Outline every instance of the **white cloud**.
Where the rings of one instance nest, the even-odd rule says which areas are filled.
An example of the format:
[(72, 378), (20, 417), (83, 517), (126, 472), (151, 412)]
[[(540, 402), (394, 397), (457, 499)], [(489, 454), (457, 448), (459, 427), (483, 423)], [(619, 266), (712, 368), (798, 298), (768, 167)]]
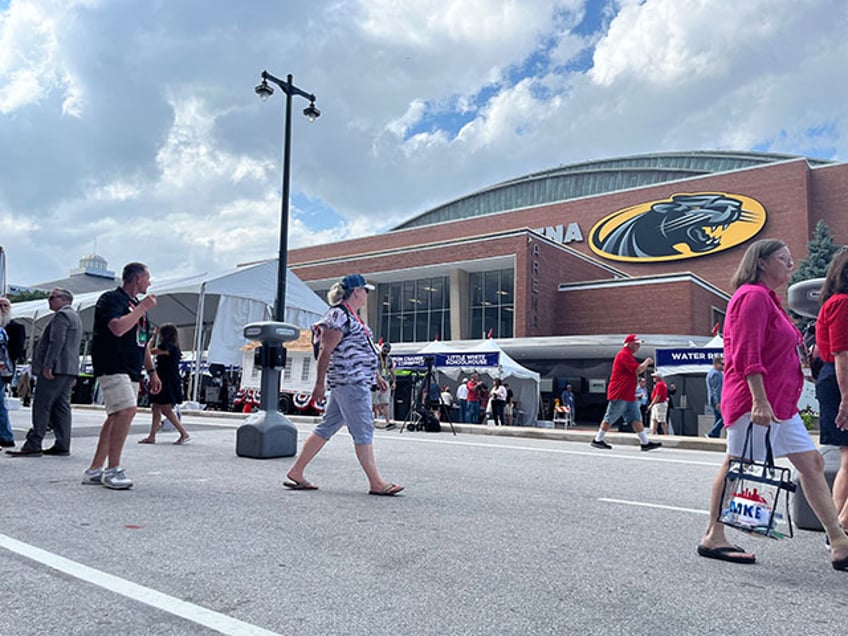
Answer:
[[(0, 16), (0, 209), (11, 282), (23, 284), (64, 276), (94, 244), (116, 270), (129, 258), (148, 261), (158, 277), (217, 269), (277, 254), (284, 97), (279, 91), (263, 105), (252, 92), (263, 67), (278, 76), (293, 72), (297, 85), (317, 95), (322, 117), (310, 125), (300, 115), (306, 101), (294, 98), (291, 185), (305, 209), (292, 206), (289, 231), (291, 246), (329, 242), (379, 232), (426, 209), (503, 180), (572, 161), (672, 149), (765, 147), (785, 152), (822, 152), (835, 158), (848, 158), (843, 60), (848, 59), (846, 5), (840, 0), (800, 0), (796, 2), (705, 0), (552, 1), (548, 0), (317, 0), (301, 3), (254, 0), (248, 3), (168, 2), (72, 2), (64, 0), (15, 0)], [(578, 61), (592, 58), (592, 69), (579, 68)]]

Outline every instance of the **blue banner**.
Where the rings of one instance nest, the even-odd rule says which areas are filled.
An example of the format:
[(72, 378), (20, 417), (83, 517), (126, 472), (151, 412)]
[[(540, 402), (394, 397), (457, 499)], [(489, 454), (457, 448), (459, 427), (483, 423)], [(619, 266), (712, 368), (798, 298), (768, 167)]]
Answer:
[(655, 363), (656, 367), (670, 367), (686, 365), (689, 366), (703, 366), (706, 373), (713, 364), (713, 359), (717, 356), (723, 356), (723, 349), (719, 348), (680, 348), (678, 349), (655, 349)]
[(433, 368), (480, 367), (497, 367), (499, 363), (499, 352), (465, 352), (402, 355), (392, 356), (398, 369), (427, 369), (427, 359), (432, 360)]

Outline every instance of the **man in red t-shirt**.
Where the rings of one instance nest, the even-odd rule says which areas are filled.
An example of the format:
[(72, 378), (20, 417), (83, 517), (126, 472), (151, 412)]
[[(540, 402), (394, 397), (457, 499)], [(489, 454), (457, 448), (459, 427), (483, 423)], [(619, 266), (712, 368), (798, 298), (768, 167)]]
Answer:
[(652, 434), (669, 434), (669, 429), (667, 424), (668, 404), (668, 387), (659, 373), (654, 373), (652, 377), (655, 383), (651, 397), (651, 402), (649, 406), (651, 429)]
[(638, 378), (653, 362), (652, 358), (647, 358), (640, 364), (633, 355), (639, 350), (642, 341), (634, 334), (630, 334), (625, 338), (623, 347), (615, 357), (607, 389), (608, 407), (595, 437), (590, 444), (595, 448), (609, 450), (613, 446), (603, 441), (612, 424), (622, 417), (629, 422), (639, 438), (642, 451), (650, 451), (663, 445), (658, 442), (651, 442), (645, 432), (636, 396)]

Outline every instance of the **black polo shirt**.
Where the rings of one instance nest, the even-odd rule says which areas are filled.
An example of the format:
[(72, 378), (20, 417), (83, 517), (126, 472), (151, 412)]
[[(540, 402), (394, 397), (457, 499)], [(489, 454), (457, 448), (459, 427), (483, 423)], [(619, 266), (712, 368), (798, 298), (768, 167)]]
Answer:
[(95, 376), (118, 374), (127, 374), (133, 382), (141, 381), (145, 347), (149, 334), (149, 327), (146, 315), (131, 329), (121, 337), (116, 337), (108, 327), (110, 321), (130, 313), (139, 302), (127, 294), (121, 286), (116, 289), (102, 294), (97, 301), (95, 308), (92, 344), (92, 358)]

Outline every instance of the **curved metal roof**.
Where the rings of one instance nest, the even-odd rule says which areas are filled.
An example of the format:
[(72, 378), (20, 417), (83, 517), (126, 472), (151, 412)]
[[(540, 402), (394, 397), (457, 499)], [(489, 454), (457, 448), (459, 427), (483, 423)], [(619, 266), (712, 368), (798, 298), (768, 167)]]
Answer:
[(692, 151), (690, 152), (649, 154), (591, 161), (568, 165), (530, 174), (497, 184), (424, 212), (397, 226), (393, 230), (406, 229), (489, 214), (607, 193), (699, 176), (742, 169), (791, 160), (804, 159), (812, 166), (825, 165), (833, 162), (786, 154), (726, 151)]

